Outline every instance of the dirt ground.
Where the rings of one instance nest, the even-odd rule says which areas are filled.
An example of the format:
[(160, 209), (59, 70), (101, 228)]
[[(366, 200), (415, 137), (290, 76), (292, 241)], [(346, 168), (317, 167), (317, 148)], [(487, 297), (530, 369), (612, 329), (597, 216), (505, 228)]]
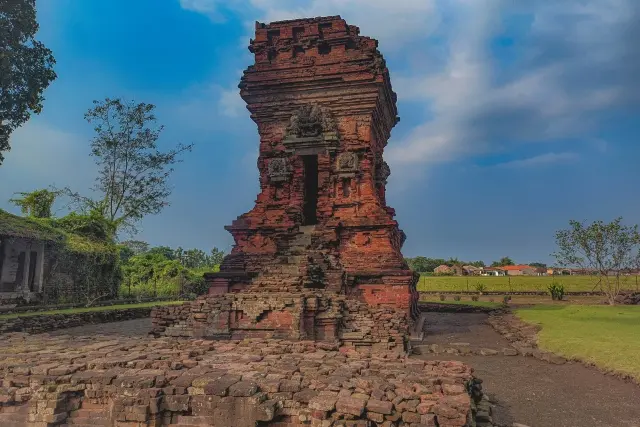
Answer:
[[(519, 356), (505, 356), (500, 353), (492, 356), (466, 356), (446, 354), (424, 354), (416, 357), (427, 359), (444, 359), (464, 361), (473, 367), (479, 378), (483, 379), (484, 388), (494, 404), (494, 423), (500, 426), (510, 426), (515, 422), (534, 427), (640, 427), (640, 387), (576, 363), (555, 365), (532, 358)], [(509, 343), (486, 323), (487, 314), (439, 313), (427, 313), (424, 330), (424, 339), (421, 345), (438, 344), (446, 346), (452, 343), (468, 343), (472, 347), (499, 350), (509, 347)]]

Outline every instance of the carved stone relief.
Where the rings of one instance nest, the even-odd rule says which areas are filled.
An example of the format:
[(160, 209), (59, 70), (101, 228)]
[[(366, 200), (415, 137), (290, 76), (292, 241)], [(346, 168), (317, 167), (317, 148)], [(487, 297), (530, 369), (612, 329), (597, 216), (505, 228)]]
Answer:
[(386, 161), (382, 160), (377, 166), (376, 171), (376, 183), (384, 185), (388, 184), (387, 183), (388, 177), (390, 176), (391, 172), (389, 167)]
[(271, 182), (280, 182), (288, 180), (290, 175), (290, 171), (287, 160), (286, 158), (273, 158), (268, 164), (268, 177)]
[(337, 158), (337, 168), (338, 172), (357, 172), (358, 170), (359, 162), (357, 154), (352, 152), (346, 152), (340, 154)]
[(316, 104), (309, 104), (301, 107), (291, 116), (289, 124), (287, 128), (287, 136), (291, 136), (300, 138), (317, 137), (324, 133), (337, 131), (337, 126), (330, 112), (326, 109)]

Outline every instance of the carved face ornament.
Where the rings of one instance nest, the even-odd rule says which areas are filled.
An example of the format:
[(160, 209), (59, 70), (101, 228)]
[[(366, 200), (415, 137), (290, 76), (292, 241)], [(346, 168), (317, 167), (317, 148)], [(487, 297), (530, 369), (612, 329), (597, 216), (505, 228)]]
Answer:
[(317, 104), (305, 105), (301, 107), (291, 116), (289, 124), (287, 128), (287, 134), (299, 137), (315, 137), (319, 136), (324, 132), (334, 132), (336, 128), (335, 123), (329, 112)]

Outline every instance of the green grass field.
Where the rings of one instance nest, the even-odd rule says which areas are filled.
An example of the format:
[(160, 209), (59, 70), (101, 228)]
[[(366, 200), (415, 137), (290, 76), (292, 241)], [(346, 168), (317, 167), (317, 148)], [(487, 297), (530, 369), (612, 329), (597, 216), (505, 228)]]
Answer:
[[(425, 292), (431, 291), (446, 292), (456, 291), (473, 292), (477, 291), (476, 287), (478, 283), (484, 284), (486, 292), (526, 292), (537, 291), (546, 292), (549, 285), (555, 281), (562, 284), (567, 292), (578, 292), (599, 291), (598, 278), (591, 276), (518, 276), (496, 277), (474, 276), (421, 276), (417, 287), (418, 291)], [(640, 289), (640, 279), (636, 276), (625, 276), (623, 280), (623, 288), (631, 290)]]
[(127, 304), (95, 307), (83, 308), (75, 308), (58, 310), (42, 311), (19, 313), (0, 315), (0, 320), (21, 317), (43, 315), (66, 314), (73, 314), (98, 311), (103, 311), (120, 309), (143, 308), (164, 305), (172, 305), (181, 304), (183, 301), (154, 301), (156, 302), (151, 302), (132, 304)]
[(541, 325), (542, 329), (539, 335), (539, 347), (571, 359), (577, 359), (592, 363), (601, 368), (631, 375), (640, 381), (640, 306), (581, 306), (577, 305), (557, 306), (538, 305), (534, 307), (515, 310), (516, 314), (526, 322)]

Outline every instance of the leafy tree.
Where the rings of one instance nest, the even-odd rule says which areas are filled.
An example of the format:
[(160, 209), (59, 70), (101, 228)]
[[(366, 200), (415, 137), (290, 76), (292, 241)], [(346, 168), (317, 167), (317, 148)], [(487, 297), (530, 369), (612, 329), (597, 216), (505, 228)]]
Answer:
[(124, 264), (128, 263), (131, 258), (135, 255), (134, 251), (129, 247), (123, 244), (118, 244), (117, 247), (119, 255), (120, 263)]
[(509, 257), (503, 257), (498, 261), (494, 261), (491, 265), (491, 267), (501, 267), (515, 265), (514, 261)]
[(166, 247), (158, 247), (137, 255), (131, 256), (122, 267), (124, 279), (121, 291), (121, 296), (136, 296), (140, 297), (159, 296), (176, 296), (190, 294), (197, 295), (206, 292), (206, 286), (202, 275), (184, 266), (179, 260), (165, 257), (168, 252)]
[(145, 252), (152, 255), (159, 255), (169, 260), (174, 260), (174, 250), (171, 248), (167, 246), (157, 246), (150, 249), (149, 250)]
[(41, 189), (30, 192), (24, 192), (14, 193), (20, 196), (9, 201), (20, 208), (23, 215), (36, 218), (50, 218), (52, 215), (52, 208), (56, 198), (60, 195), (60, 191), (53, 191), (45, 189)]
[(607, 224), (602, 221), (596, 221), (589, 225), (573, 220), (569, 222), (570, 228), (556, 232), (557, 252), (553, 254), (560, 265), (564, 267), (576, 267), (587, 270), (596, 270), (602, 291), (606, 294), (610, 305), (615, 305), (615, 300), (621, 290), (621, 276), (624, 271), (640, 266), (640, 235), (637, 225), (631, 226), (622, 225), (622, 218), (618, 218)]
[(474, 262), (469, 262), (468, 265), (474, 266), (480, 268), (484, 267), (486, 266), (484, 262), (482, 261), (472, 261)]
[(10, 150), (9, 138), (12, 132), (29, 120), (31, 113), (40, 114), (44, 99), (43, 92), (57, 76), (53, 69), (55, 62), (52, 52), (41, 43), (34, 39), (39, 27), (36, 19), (35, 0), (6, 0), (0, 2), (0, 166), (4, 160), (3, 151)]
[(211, 250), (209, 258), (209, 266), (214, 266), (222, 264), (225, 255), (224, 251), (219, 250), (216, 246)]
[(207, 254), (203, 250), (199, 249), (189, 249), (184, 252), (183, 259), (184, 259), (183, 264), (188, 268), (196, 269), (201, 268), (207, 266), (209, 260)]
[(180, 162), (179, 156), (186, 151), (191, 151), (193, 144), (188, 145), (178, 144), (173, 148), (165, 152), (159, 151), (157, 142), (164, 127), (156, 125), (155, 106), (151, 104), (127, 102), (117, 99), (107, 98), (103, 101), (94, 101), (94, 107), (85, 114), (85, 119), (94, 125), (96, 135), (91, 143), (91, 153), (100, 169), (94, 190), (101, 195), (98, 200), (86, 197), (67, 189), (67, 193), (81, 209), (98, 211), (104, 216), (117, 224), (119, 229), (124, 227), (135, 231), (135, 224), (145, 216), (157, 214), (165, 207), (169, 205), (168, 198), (172, 192), (168, 180), (173, 170), (173, 165)]
[(445, 264), (451, 267), (457, 265), (462, 265), (463, 263), (457, 257), (455, 258), (451, 257), (450, 259), (445, 262)]
[(407, 263), (409, 264), (410, 268), (417, 272), (422, 273), (431, 272), (438, 266), (446, 263), (445, 259), (437, 259), (427, 258), (422, 256), (418, 256), (414, 258), (407, 258)]
[(530, 263), (527, 265), (537, 268), (541, 268), (545, 269), (547, 268), (547, 264), (536, 262), (532, 262), (534, 263)]
[(123, 242), (122, 241), (122, 245), (126, 247), (135, 255), (139, 255), (148, 251), (149, 249), (149, 244), (146, 242), (138, 240), (128, 240)]

